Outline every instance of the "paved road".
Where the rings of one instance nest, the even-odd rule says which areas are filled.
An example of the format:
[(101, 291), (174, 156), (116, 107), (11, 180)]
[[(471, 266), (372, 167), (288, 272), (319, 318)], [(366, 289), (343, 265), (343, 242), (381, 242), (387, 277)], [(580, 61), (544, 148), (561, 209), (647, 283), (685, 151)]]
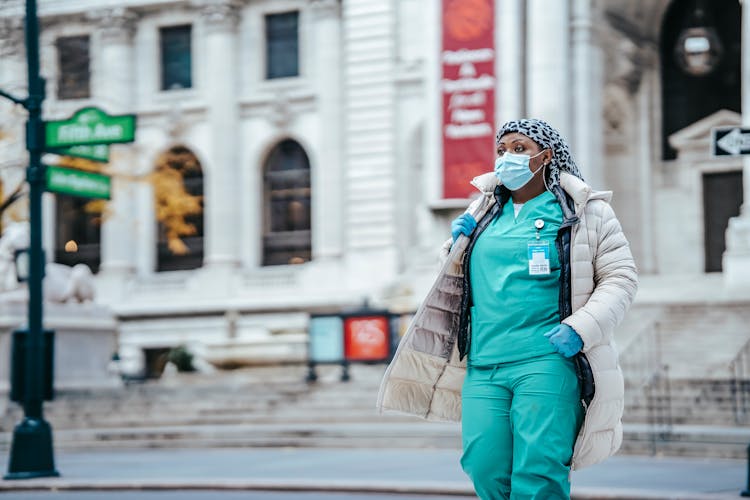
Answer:
[[(418, 489), (402, 489), (406, 486), (423, 487), (422, 494), (433, 495), (446, 491), (463, 494), (471, 491), (471, 485), (459, 466), (460, 451), (433, 449), (366, 449), (260, 448), (232, 449), (170, 449), (70, 452), (56, 454), (56, 464), (62, 476), (59, 480), (45, 480), (47, 487), (60, 487), (60, 495), (72, 485), (113, 485), (120, 489), (147, 488), (157, 486), (168, 489), (190, 488), (237, 490), (254, 490), (273, 489), (278, 493), (226, 491), (219, 498), (259, 498), (270, 499), (303, 498), (302, 493), (283, 493), (285, 486), (313, 485), (302, 491), (325, 491), (325, 485), (333, 484), (331, 491), (368, 491), (380, 494), (375, 496), (362, 495), (361, 499), (390, 498), (386, 493), (398, 492), (417, 493)], [(574, 473), (572, 477), (573, 491), (580, 497), (599, 497), (590, 492), (621, 490), (655, 492), (660, 499), (681, 492), (694, 494), (721, 493), (733, 497), (745, 486), (746, 462), (741, 460), (701, 459), (616, 456), (603, 463)], [(126, 493), (120, 492), (94, 498), (177, 499), (157, 492)], [(81, 493), (77, 496), (37, 496), (16, 492), (16, 498), (89, 499)], [(1, 492), (30, 482), (0, 481)], [(0, 472), (7, 469), (7, 456), (0, 456)], [(351, 493), (343, 493), (340, 498), (360, 498)], [(195, 498), (212, 498), (197, 491)], [(12, 497), (0, 493), (0, 500)], [(268, 483), (283, 488), (267, 488)], [(320, 498), (333, 498), (329, 492)], [(356, 485), (369, 486), (359, 490)]]
[[(0, 500), (211, 500), (215, 499), (222, 500), (446, 500), (446, 496), (402, 495), (385, 495), (344, 493), (338, 494), (334, 493), (266, 492), (234, 492), (212, 491), (187, 491), (159, 492), (141, 491), (139, 492), (32, 492), (0, 494)], [(458, 500), (476, 497), (450, 497)]]

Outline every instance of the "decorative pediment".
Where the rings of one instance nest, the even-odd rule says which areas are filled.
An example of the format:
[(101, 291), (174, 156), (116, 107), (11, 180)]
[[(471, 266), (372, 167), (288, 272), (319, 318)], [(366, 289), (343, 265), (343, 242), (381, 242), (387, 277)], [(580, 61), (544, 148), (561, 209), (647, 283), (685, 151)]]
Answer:
[(710, 148), (712, 137), (712, 129), (716, 127), (727, 127), (740, 126), (742, 122), (741, 115), (733, 111), (722, 109), (676, 132), (669, 136), (669, 144), (678, 151), (678, 158), (683, 151), (705, 151), (706, 156), (710, 156)]

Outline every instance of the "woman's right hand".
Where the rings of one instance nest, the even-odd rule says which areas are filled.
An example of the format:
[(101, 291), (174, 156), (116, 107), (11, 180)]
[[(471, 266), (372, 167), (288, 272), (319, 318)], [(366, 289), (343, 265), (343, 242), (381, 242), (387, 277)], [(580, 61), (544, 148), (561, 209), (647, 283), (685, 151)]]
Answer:
[(477, 223), (473, 216), (469, 213), (464, 213), (452, 221), (451, 225), (452, 237), (454, 242), (457, 240), (458, 236), (462, 234), (468, 237), (476, 227)]

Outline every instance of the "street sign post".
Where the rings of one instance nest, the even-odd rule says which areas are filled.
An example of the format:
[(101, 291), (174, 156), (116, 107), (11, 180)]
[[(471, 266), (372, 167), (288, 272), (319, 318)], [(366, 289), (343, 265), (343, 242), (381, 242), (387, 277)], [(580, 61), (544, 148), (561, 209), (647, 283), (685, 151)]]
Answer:
[(45, 185), (45, 168), (41, 161), (41, 156), (45, 148), (45, 130), (42, 118), (42, 106), (45, 96), (45, 84), (40, 75), (39, 40), (39, 26), (36, 0), (26, 0), (25, 25), (25, 41), (27, 57), (28, 97), (21, 99), (1, 91), (1, 95), (22, 106), (27, 110), (26, 145), (29, 155), (29, 165), (25, 174), (29, 185), (29, 225), (30, 229), (28, 295), (28, 324), (25, 342), (25, 355), (23, 399), (24, 418), (14, 429), (5, 479), (27, 479), (60, 475), (55, 467), (53, 448), (52, 427), (43, 417), (43, 388), (41, 374), (44, 352), (42, 347), (43, 323), (42, 279), (45, 259), (42, 247), (42, 195)]
[(724, 156), (733, 156), (746, 155), (750, 154), (750, 128), (734, 127), (717, 127), (712, 129), (711, 153), (713, 157)]
[(14, 428), (7, 473), (3, 479), (24, 479), (53, 476), (59, 476), (54, 463), (52, 428), (43, 416), (43, 390), (41, 374), (44, 353), (42, 345), (43, 305), (42, 298), (45, 257), (42, 247), (42, 195), (45, 189), (80, 196), (96, 198), (110, 198), (109, 177), (100, 174), (56, 167), (47, 167), (40, 161), (44, 152), (62, 151), (66, 154), (81, 156), (100, 161), (108, 161), (108, 150), (87, 149), (80, 147), (132, 142), (135, 140), (135, 115), (110, 116), (99, 108), (91, 107), (80, 109), (67, 120), (44, 122), (42, 118), (42, 104), (45, 98), (45, 84), (40, 75), (39, 38), (39, 25), (36, 0), (26, 0), (25, 27), (25, 41), (27, 57), (28, 97), (20, 98), (0, 89), (0, 96), (22, 106), (27, 110), (26, 145), (29, 155), (29, 165), (26, 171), (26, 178), (29, 185), (29, 214), (30, 242), (28, 252), (29, 269), (28, 284), (28, 327), (26, 331), (23, 373), (23, 397), (24, 419)]
[(99, 108), (93, 107), (87, 107), (79, 110), (70, 118), (66, 120), (51, 121), (45, 122), (45, 144), (47, 148), (57, 148), (73, 146), (133, 142), (135, 138), (135, 115), (109, 115)]
[(102, 199), (110, 199), (111, 185), (111, 180), (109, 176), (97, 173), (74, 169), (54, 166), (47, 166), (46, 171), (47, 191), (87, 198)]

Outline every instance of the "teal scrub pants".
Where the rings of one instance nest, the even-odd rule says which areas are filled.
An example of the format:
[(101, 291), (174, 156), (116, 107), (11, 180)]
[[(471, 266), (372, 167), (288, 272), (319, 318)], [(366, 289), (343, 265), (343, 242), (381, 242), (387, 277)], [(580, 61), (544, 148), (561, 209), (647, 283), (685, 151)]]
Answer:
[(477, 494), (483, 500), (506, 499), (534, 499), (545, 500), (570, 499), (569, 468), (575, 442), (584, 414), (579, 397), (579, 388), (573, 361), (555, 353), (515, 362), (503, 363), (488, 367), (468, 367), (462, 394), (462, 431), (463, 453), (460, 463), (473, 482)]

